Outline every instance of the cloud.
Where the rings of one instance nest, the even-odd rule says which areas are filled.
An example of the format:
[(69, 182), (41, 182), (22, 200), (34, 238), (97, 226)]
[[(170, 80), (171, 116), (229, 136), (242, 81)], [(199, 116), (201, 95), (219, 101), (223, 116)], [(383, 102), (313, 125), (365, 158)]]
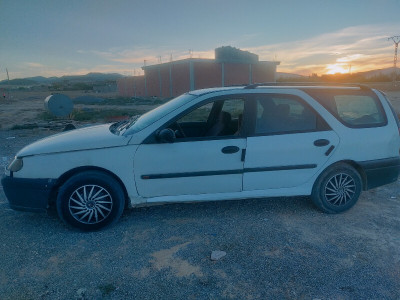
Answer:
[[(356, 72), (389, 67), (393, 66), (394, 42), (388, 39), (389, 35), (399, 34), (392, 31), (400, 27), (400, 23), (395, 24), (371, 25), (349, 27), (336, 31), (314, 36), (310, 38), (281, 43), (267, 44), (256, 44), (252, 47), (241, 47), (242, 50), (246, 50), (259, 55), (260, 60), (273, 61), (281, 61), (277, 71), (309, 75), (313, 73), (324, 74), (336, 69), (350, 70)], [(160, 62), (169, 62), (172, 56), (173, 61), (190, 58), (189, 50), (190, 46), (177, 48), (166, 46), (154, 47), (146, 46), (117, 47), (101, 50), (79, 49), (76, 56), (63, 66), (56, 65), (57, 62), (49, 62), (45, 65), (34, 61), (20, 63), (18, 67), (12, 68), (14, 79), (19, 73), (39, 74), (45, 76), (72, 74), (85, 74), (91, 72), (115, 72), (127, 75), (138, 75), (142, 73), (141, 68), (146, 60), (146, 65), (156, 64)], [(255, 33), (237, 37), (238, 44), (247, 44), (259, 42), (261, 37)], [(194, 58), (214, 58), (214, 48), (206, 49), (199, 51), (193, 51), (191, 55)], [(236, 43), (231, 43), (234, 47)]]
[[(371, 25), (365, 26), (348, 27), (338, 31), (320, 35), (308, 39), (276, 44), (247, 48), (246, 50), (259, 54), (261, 60), (273, 60), (277, 54), (276, 59), (281, 61), (278, 71), (297, 73), (308, 75), (312, 73), (305, 73), (311, 71), (314, 73), (326, 73), (328, 65), (336, 64), (340, 64), (348, 66), (351, 64), (352, 71), (364, 71), (372, 69), (391, 67), (393, 60), (393, 44), (388, 41), (387, 33), (400, 25), (387, 25), (375, 26)], [(312, 64), (308, 65), (307, 62), (315, 62), (317, 56), (319, 64)]]
[(354, 61), (360, 60), (367, 56), (368, 55), (360, 54), (351, 54), (353, 55), (344, 56), (346, 57), (341, 57), (336, 60), (339, 63), (346, 63)]
[(33, 68), (43, 68), (46, 66), (44, 65), (39, 63), (33, 62), (27, 62), (25, 63), (28, 67)]
[[(380, 68), (391, 67), (393, 60), (393, 43), (388, 40), (387, 33), (400, 26), (400, 24), (387, 24), (378, 26), (372, 25), (348, 27), (337, 31), (319, 35), (307, 39), (288, 42), (251, 47), (241, 48), (259, 55), (260, 60), (281, 61), (277, 71), (296, 73), (306, 75), (313, 73), (323, 74), (332, 71), (333, 66), (350, 69), (354, 72)], [(119, 48), (113, 48), (106, 51), (90, 50), (79, 50), (78, 53), (94, 55), (102, 59), (107, 63), (116, 66), (141, 69), (144, 64), (149, 65), (172, 60), (178, 60), (190, 57), (189, 50), (173, 49), (164, 46), (155, 48), (145, 47)], [(214, 49), (199, 51), (195, 51), (190, 55), (194, 58), (214, 58)], [(244, 41), (253, 38), (257, 38), (257, 34), (243, 36)]]
[(181, 51), (183, 50), (175, 50), (162, 47), (156, 48), (158, 49), (141, 47), (142, 48), (122, 49), (111, 49), (107, 51), (101, 51), (91, 50), (87, 51), (83, 50), (76, 51), (81, 54), (90, 54), (98, 56), (105, 60), (112, 62), (116, 62), (126, 64), (136, 65), (136, 67), (143, 66), (146, 60), (146, 65), (156, 64), (162, 62), (168, 62), (172, 59), (173, 60), (179, 60), (191, 57), (190, 55), (194, 58), (214, 58), (214, 50), (204, 51), (194, 51), (190, 54), (189, 50)]

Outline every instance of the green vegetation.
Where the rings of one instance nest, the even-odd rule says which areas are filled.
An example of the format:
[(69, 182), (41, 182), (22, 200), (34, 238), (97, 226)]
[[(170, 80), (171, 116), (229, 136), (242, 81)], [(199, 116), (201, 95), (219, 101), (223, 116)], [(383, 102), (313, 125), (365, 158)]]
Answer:
[(79, 121), (109, 121), (115, 118), (127, 118), (131, 116), (141, 114), (138, 110), (132, 109), (126, 110), (110, 109), (112, 110), (90, 109), (74, 109), (70, 117), (72, 120)]
[(116, 287), (112, 284), (111, 283), (109, 284), (99, 285), (98, 288), (101, 292), (102, 293), (102, 297), (106, 297), (110, 295), (110, 294), (116, 290)]
[(51, 121), (55, 119), (55, 118), (50, 112), (46, 111), (42, 113), (41, 112), (38, 116), (38, 119), (46, 121)]
[(76, 83), (68, 84), (57, 82), (48, 87), (49, 91), (76, 91), (81, 90), (86, 91), (93, 90), (93, 84), (81, 83), (80, 82)]
[(33, 129), (38, 128), (38, 124), (34, 123), (30, 124), (16, 125), (15, 125), (11, 127), (11, 130), (16, 130), (29, 129)]
[(100, 102), (95, 102), (91, 103), (84, 100), (83, 101), (77, 100), (73, 100), (74, 104), (95, 105), (120, 105), (118, 106), (125, 105), (160, 105), (168, 101), (170, 99), (148, 98), (140, 98), (120, 97), (117, 97), (113, 98), (107, 98)]
[[(70, 119), (75, 121), (86, 122), (88, 121), (93, 122), (106, 122), (128, 118), (135, 115), (141, 114), (144, 112), (134, 109), (123, 109), (125, 110), (117, 109), (109, 109), (105, 110), (101, 109), (89, 109), (85, 108), (83, 109), (74, 109), (70, 116)], [(53, 115), (46, 111), (38, 115), (38, 118), (45, 121), (50, 121), (57, 120), (57, 117), (53, 116)]]

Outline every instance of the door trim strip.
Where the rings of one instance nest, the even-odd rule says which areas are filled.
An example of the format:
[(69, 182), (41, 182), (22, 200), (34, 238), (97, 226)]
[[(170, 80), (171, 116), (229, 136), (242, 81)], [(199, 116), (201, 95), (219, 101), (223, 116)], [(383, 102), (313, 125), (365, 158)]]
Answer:
[(242, 169), (229, 170), (207, 171), (192, 172), (172, 173), (157, 174), (141, 175), (141, 179), (145, 180), (152, 179), (165, 179), (178, 178), (193, 177), (208, 176), (229, 175), (249, 173), (256, 172), (262, 172), (281, 171), (290, 170), (311, 169), (316, 168), (318, 164), (305, 164), (303, 165), (277, 166), (271, 167), (248, 168)]

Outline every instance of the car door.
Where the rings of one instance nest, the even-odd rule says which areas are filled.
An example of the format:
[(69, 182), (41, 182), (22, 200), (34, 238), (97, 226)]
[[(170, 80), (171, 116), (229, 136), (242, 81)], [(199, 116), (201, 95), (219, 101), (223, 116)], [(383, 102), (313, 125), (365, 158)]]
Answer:
[(292, 95), (270, 94), (262, 94), (255, 97), (252, 102), (253, 118), (252, 134), (248, 137), (243, 182), (243, 191), (275, 189), (297, 187), (307, 182), (324, 165), (339, 142), (339, 137), (308, 103), (299, 97)]
[[(143, 197), (152, 197), (182, 195), (190, 195), (214, 193), (240, 192), (242, 188), (243, 165), (242, 153), (246, 147), (246, 139), (241, 136), (241, 119), (244, 109), (244, 98), (218, 98), (198, 106), (176, 117), (160, 128), (141, 145), (137, 149), (134, 160), (134, 171), (138, 194)], [(157, 132), (164, 129), (174, 132), (175, 137), (172, 143), (161, 142), (157, 137)]]

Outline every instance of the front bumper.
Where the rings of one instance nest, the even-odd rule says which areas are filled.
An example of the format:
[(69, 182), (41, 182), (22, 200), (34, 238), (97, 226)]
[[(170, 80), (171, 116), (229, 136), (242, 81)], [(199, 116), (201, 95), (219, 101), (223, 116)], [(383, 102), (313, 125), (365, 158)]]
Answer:
[(44, 211), (48, 208), (49, 199), (52, 189), (54, 186), (56, 181), (51, 179), (35, 179), (17, 178), (5, 175), (3, 175), (1, 182), (5, 194), (9, 202), (11, 208), (16, 210), (31, 211)]

